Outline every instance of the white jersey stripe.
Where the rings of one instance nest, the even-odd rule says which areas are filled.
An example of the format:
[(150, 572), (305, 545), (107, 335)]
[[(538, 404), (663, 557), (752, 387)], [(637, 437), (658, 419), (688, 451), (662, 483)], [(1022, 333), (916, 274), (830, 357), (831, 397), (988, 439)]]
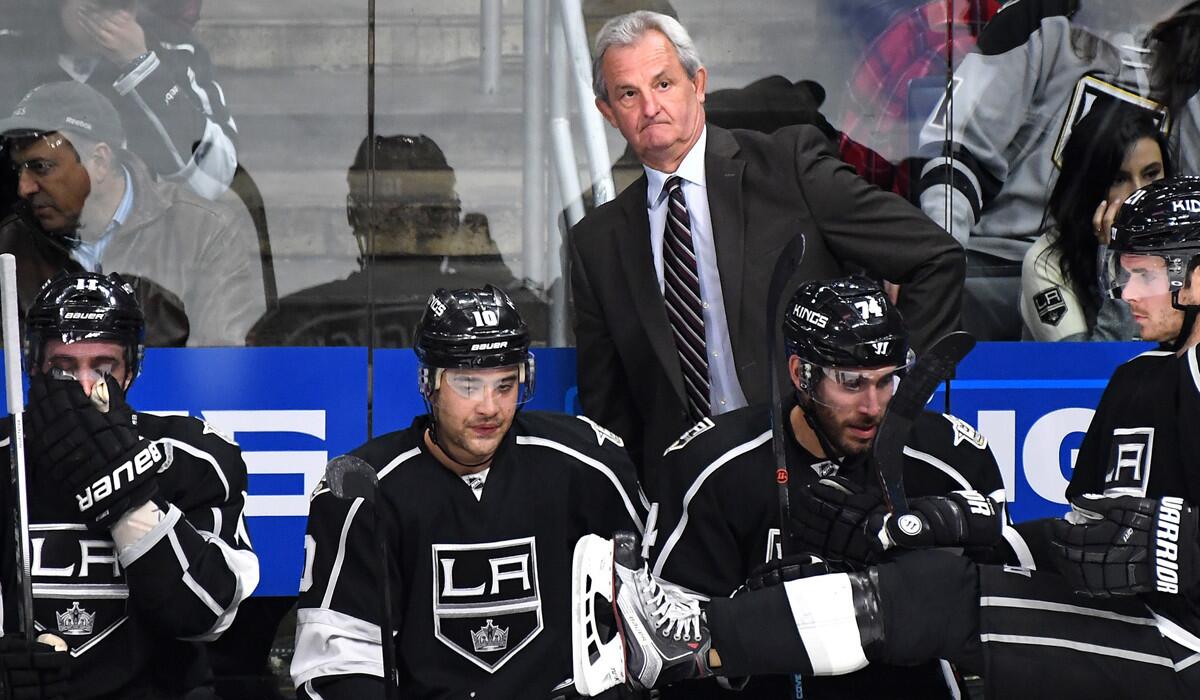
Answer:
[(1095, 655), (1114, 657), (1130, 661), (1162, 666), (1173, 669), (1175, 665), (1172, 660), (1166, 657), (1123, 649), (1048, 637), (1038, 637), (1019, 635), (981, 634), (981, 641), (985, 643), (1003, 643), (1023, 645), (1057, 647)]
[(540, 446), (561, 452), (601, 472), (613, 485), (623, 502), (632, 520), (640, 533), (644, 533), (644, 525), (629, 497), (616, 475), (608, 466), (599, 461), (560, 443), (544, 438), (533, 436), (523, 436), (519, 435), (515, 438), (517, 444)]
[(1156, 626), (1155, 620), (1150, 617), (1140, 617), (1121, 614), (1110, 611), (1063, 603), (1059, 603), (1023, 598), (996, 596), (984, 596), (979, 599), (982, 607), (1001, 607), (1021, 609), (1035, 609), (1054, 612), (1100, 618), (1129, 624), (1145, 626)]
[(689, 509), (691, 502), (706, 480), (720, 468), (729, 462), (771, 440), (772, 436), (771, 430), (767, 430), (751, 440), (743, 443), (727, 451), (706, 467), (688, 489), (684, 496), (683, 503), (683, 514), (675, 528), (662, 547), (660, 554), (654, 564), (653, 571), (654, 575), (661, 575), (662, 570), (665, 563), (675, 546), (681, 538), (689, 520)]
[(339, 539), (338, 549), (321, 604), (321, 609), (329, 609), (333, 593), (336, 589), (341, 570), (345, 557), (345, 548), (349, 531), (355, 516), (364, 501), (360, 498), (356, 498), (351, 505), (343, 524)]
[(961, 473), (942, 460), (930, 454), (916, 450), (906, 446), (903, 450), (904, 455), (926, 463), (944, 473), (959, 484), (963, 489), (972, 490), (975, 488)]

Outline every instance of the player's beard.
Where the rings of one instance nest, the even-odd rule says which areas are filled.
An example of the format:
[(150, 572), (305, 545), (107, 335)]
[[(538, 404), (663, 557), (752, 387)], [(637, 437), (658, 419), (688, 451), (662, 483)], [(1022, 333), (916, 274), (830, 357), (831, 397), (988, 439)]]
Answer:
[(854, 440), (849, 437), (848, 430), (850, 426), (866, 429), (880, 425), (881, 417), (873, 419), (858, 416), (845, 420), (839, 419), (833, 408), (818, 401), (812, 401), (810, 409), (817, 426), (831, 446), (838, 454), (829, 457), (858, 457), (867, 453), (873, 444), (874, 437), (865, 443), (859, 440)]

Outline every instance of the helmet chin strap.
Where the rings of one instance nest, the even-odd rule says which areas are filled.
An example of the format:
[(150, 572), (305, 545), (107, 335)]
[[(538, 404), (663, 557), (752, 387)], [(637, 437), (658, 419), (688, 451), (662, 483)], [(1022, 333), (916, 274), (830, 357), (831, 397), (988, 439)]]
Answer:
[(820, 426), (813, 416), (815, 399), (809, 393), (796, 390), (795, 392), (797, 403), (801, 410), (805, 420), (815, 435), (827, 459), (836, 460), (841, 460), (843, 456), (838, 454)]

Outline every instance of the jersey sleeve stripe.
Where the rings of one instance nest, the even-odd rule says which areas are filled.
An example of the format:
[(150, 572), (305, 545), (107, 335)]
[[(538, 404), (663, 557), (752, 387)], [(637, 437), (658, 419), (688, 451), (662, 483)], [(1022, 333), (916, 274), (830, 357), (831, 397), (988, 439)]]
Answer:
[(1200, 392), (1200, 368), (1198, 368), (1197, 359), (1197, 346), (1192, 346), (1187, 352), (1188, 365), (1193, 382), (1195, 388)]
[(397, 468), (401, 464), (421, 453), (420, 447), (413, 447), (413, 448), (400, 454), (392, 460), (379, 471), (378, 478), (380, 481)]
[(363, 620), (334, 610), (301, 607), (297, 612), (296, 646), (290, 669), (294, 685), (300, 686), (315, 678), (326, 676), (360, 674), (383, 678), (380, 627)]
[(236, 549), (218, 537), (200, 533), (205, 540), (218, 548), (235, 578), (235, 587), (231, 602), (222, 612), (209, 630), (199, 635), (184, 638), (188, 641), (213, 641), (230, 627), (242, 602), (253, 594), (260, 580), (260, 570), (258, 556), (248, 549)]
[(654, 575), (661, 575), (663, 567), (675, 546), (680, 540), (689, 521), (689, 510), (691, 502), (706, 480), (721, 467), (736, 458), (759, 447), (772, 439), (772, 433), (768, 430), (751, 440), (741, 444), (727, 451), (707, 466), (688, 489), (684, 496), (683, 503), (683, 512), (679, 522), (665, 543), (658, 558), (654, 564), (653, 571)]
[(932, 455), (914, 449), (906, 446), (902, 452), (906, 456), (924, 462), (944, 473), (959, 484), (963, 489), (972, 490), (976, 488), (958, 471), (945, 462)]
[(117, 556), (122, 567), (127, 569), (142, 556), (160, 542), (167, 533), (172, 531), (182, 516), (182, 512), (173, 505), (169, 505), (163, 519), (137, 540), (124, 546), (114, 537), (114, 541), (118, 546)]
[(224, 613), (224, 609), (212, 598), (211, 594), (202, 587), (189, 572), (189, 564), (173, 527), (167, 533), (167, 537), (181, 569), (181, 578), (183, 582), (209, 610), (219, 617)]
[(196, 458), (204, 461), (208, 463), (216, 474), (222, 485), (224, 493), (224, 501), (228, 501), (230, 497), (230, 487), (226, 476), (220, 467), (218, 461), (209, 453), (190, 444), (174, 438), (165, 437), (158, 440), (161, 443), (166, 443)]
[(635, 524), (639, 531), (644, 533), (644, 524), (630, 499), (629, 495), (621, 484), (615, 473), (606, 465), (599, 461), (560, 443), (536, 436), (516, 436), (517, 444), (540, 446), (555, 450), (572, 457), (582, 463), (595, 469), (605, 476), (613, 485), (623, 502), (631, 519)]
[(321, 604), (321, 609), (329, 609), (333, 594), (336, 589), (345, 557), (345, 550), (347, 538), (354, 519), (364, 500), (359, 497), (351, 504), (342, 527), (339, 538), (338, 549)]
[(1013, 552), (1017, 559), (1019, 566), (1031, 570), (1037, 570), (1036, 562), (1031, 550), (1020, 532), (1006, 522), (1002, 528), (1002, 536)]

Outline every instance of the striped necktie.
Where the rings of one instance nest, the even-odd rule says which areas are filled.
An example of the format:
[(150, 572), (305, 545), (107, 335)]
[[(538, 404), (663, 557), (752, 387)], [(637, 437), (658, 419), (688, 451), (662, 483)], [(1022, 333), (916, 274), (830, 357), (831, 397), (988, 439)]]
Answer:
[(680, 355), (683, 376), (691, 417), (697, 420), (710, 414), (710, 385), (705, 338), (705, 330), (697, 263), (690, 228), (690, 221), (683, 195), (681, 177), (671, 176), (665, 184), (668, 194), (667, 217), (663, 243), (664, 297), (675, 344)]

